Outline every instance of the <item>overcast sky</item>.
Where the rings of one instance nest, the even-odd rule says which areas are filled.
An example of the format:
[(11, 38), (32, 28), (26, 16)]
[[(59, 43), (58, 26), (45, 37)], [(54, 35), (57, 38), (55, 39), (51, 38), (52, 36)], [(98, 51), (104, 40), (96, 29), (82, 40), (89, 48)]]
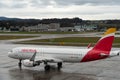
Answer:
[(79, 17), (85, 20), (92, 20), (109, 19), (120, 19), (120, 0), (0, 0), (0, 16), (12, 17), (27, 18), (36, 18), (40, 19), (45, 18), (68, 18)]

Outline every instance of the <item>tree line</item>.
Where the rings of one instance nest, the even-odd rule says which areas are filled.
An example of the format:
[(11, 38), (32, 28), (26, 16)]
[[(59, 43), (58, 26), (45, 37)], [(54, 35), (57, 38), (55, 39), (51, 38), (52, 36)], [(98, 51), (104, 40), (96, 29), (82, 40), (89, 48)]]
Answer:
[(75, 18), (64, 18), (58, 19), (60, 18), (46, 19), (15, 19), (17, 18), (13, 19), (10, 19), (0, 20), (0, 27), (4, 27), (15, 26), (21, 26), (19, 27), (24, 26), (33, 26), (39, 24), (47, 24), (54, 23), (58, 23), (62, 26), (60, 27), (70, 27), (74, 25), (75, 24), (83, 22), (81, 21), (83, 20), (77, 17)]
[(13, 18), (0, 17), (0, 27), (3, 27), (10, 28), (10, 26), (20, 26), (18, 27), (27, 26), (25, 27), (30, 26), (32, 26), (40, 24), (46, 24), (55, 23), (59, 23), (60, 25), (60, 27), (73, 27), (74, 25), (81, 24), (96, 24), (97, 26), (102, 28), (103, 27), (110, 27), (108, 26), (114, 27), (112, 26), (119, 28), (120, 26), (120, 20), (93, 20), (95, 21), (89, 20), (82, 20), (82, 19), (78, 17), (70, 18), (55, 18), (41, 19), (27, 19)]

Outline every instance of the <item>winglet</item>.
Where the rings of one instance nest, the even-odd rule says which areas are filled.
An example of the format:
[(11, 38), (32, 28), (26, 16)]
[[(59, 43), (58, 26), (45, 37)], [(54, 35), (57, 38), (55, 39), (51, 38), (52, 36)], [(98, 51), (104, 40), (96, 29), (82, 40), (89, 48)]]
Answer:
[(92, 45), (92, 43), (88, 44), (87, 48), (89, 49)]

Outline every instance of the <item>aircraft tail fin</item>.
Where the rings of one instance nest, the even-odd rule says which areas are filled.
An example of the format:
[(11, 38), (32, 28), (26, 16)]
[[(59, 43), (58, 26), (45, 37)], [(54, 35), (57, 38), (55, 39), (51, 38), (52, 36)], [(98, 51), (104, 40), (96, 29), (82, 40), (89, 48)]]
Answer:
[(113, 40), (114, 40), (114, 36), (116, 31), (116, 28), (111, 28), (107, 30), (104, 34), (102, 38), (100, 38), (100, 39), (92, 49), (85, 55), (81, 61), (82, 62), (84, 62), (96, 60), (105, 58), (109, 56), (112, 46)]
[(103, 37), (100, 38), (100, 39), (93, 48), (93, 49), (97, 50), (106, 51), (110, 51), (112, 47), (112, 45), (114, 38), (116, 30), (116, 28), (110, 28), (104, 33)]

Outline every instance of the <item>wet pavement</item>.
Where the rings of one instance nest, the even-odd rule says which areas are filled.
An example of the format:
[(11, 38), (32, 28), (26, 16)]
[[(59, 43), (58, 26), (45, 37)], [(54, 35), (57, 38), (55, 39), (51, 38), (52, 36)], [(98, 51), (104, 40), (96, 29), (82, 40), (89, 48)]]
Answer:
[[(12, 48), (24, 46), (42, 47), (44, 47), (39, 45), (35, 45), (37, 46), (32, 45), (28, 45), (12, 44), (7, 44), (1, 43), (0, 46), (0, 80), (120, 80), (120, 57), (118, 56), (102, 60), (90, 62), (82, 63), (64, 63), (61, 71), (57, 71), (56, 66), (56, 64), (50, 64), (53, 66), (52, 70), (48, 72), (44, 72), (44, 65), (42, 64), (39, 66), (31, 68), (25, 67), (23, 65), (23, 69), (20, 71), (17, 65), (18, 64), (18, 60), (12, 59), (7, 56), (7, 52), (11, 50)], [(50, 46), (44, 46), (45, 47), (52, 47)], [(81, 48), (79, 47), (74, 47), (75, 48)], [(58, 47), (56, 46), (52, 46), (53, 47)], [(73, 47), (69, 47), (69, 48), (73, 48)], [(64, 45), (63, 47), (65, 47)], [(118, 47), (117, 49), (119, 49)]]

